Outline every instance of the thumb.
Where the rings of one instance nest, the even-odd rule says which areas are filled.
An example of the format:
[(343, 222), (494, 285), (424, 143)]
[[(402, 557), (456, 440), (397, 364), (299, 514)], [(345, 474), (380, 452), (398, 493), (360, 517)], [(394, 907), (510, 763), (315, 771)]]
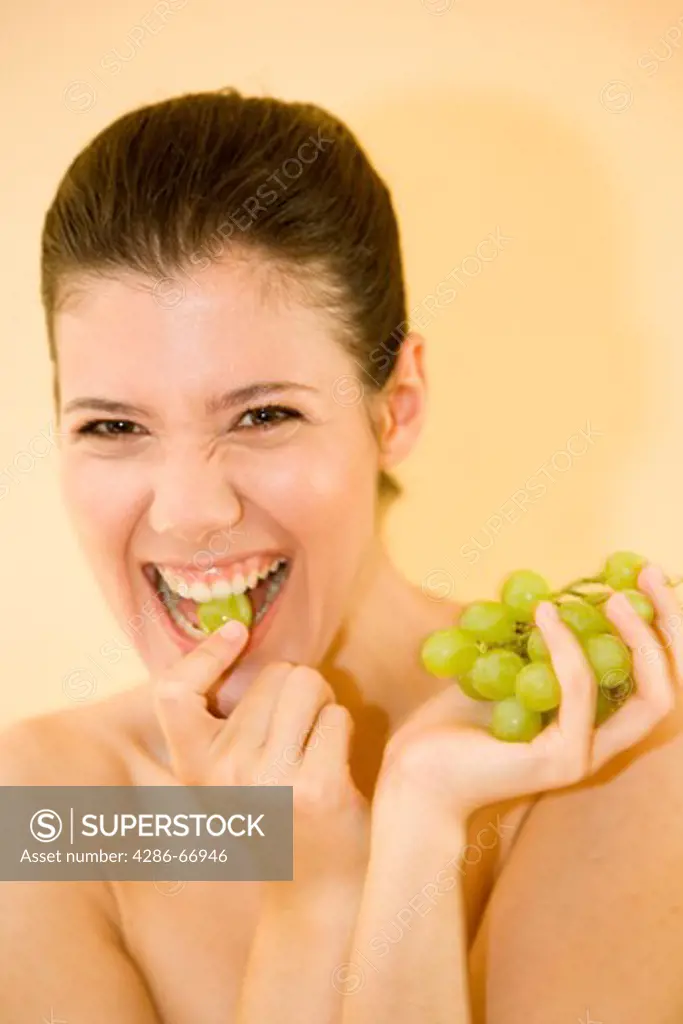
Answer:
[(214, 718), (207, 709), (206, 694), (221, 675), (232, 667), (245, 646), (250, 631), (238, 620), (230, 620), (188, 654), (182, 658), (161, 676), (154, 687), (154, 706), (168, 748), (174, 773), (187, 784), (198, 777), (209, 744), (222, 725), (221, 720)]

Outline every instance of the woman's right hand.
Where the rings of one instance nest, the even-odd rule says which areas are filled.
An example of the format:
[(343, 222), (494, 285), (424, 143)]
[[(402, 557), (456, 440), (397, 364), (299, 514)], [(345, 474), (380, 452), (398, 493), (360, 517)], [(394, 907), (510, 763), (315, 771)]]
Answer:
[(242, 624), (233, 620), (211, 635), (164, 674), (154, 685), (155, 709), (168, 747), (172, 772), (180, 784), (216, 786), (280, 785), (293, 787), (294, 825), (294, 881), (297, 886), (317, 886), (328, 879), (356, 881), (363, 877), (368, 857), (369, 811), (366, 802), (355, 786), (349, 769), (349, 751), (352, 734), (352, 719), (347, 709), (337, 703), (329, 685), (317, 671), (307, 666), (275, 661), (260, 672), (227, 719), (213, 717), (208, 708), (207, 695), (224, 673), (228, 672), (245, 646), (249, 631)]

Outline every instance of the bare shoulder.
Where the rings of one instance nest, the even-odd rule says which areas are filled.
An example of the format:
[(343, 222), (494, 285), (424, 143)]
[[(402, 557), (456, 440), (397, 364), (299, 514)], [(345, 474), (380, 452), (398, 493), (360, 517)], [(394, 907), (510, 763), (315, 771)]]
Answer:
[[(0, 1019), (26, 1022), (51, 1019), (124, 1021), (128, 1024), (155, 1024), (158, 1020), (144, 981), (127, 950), (114, 886), (104, 880), (73, 882), (5, 882), (0, 885), (0, 947), (13, 952), (11, 957), (0, 958)], [(38, 715), (12, 724), (0, 733), (0, 785), (34, 786), (51, 785), (133, 785), (134, 753), (138, 745), (136, 722), (140, 711), (139, 694), (131, 690), (112, 699), (77, 708)]]
[(86, 705), (39, 714), (15, 722), (0, 731), (0, 785), (126, 785), (133, 783), (132, 772), (135, 756), (141, 751), (142, 731), (138, 725), (145, 697), (144, 686)]
[(541, 797), (527, 815), (492, 894), (473, 952), (474, 987), (482, 1000), (485, 974), (487, 1017), (503, 1024), (533, 1024), (553, 1018), (561, 1006), (566, 1019), (585, 1019), (587, 1007), (596, 1019), (667, 1024), (683, 1014), (683, 989), (680, 982), (680, 949), (683, 944), (683, 719), (683, 709), (679, 708), (644, 742), (606, 767), (598, 777), (576, 787)]

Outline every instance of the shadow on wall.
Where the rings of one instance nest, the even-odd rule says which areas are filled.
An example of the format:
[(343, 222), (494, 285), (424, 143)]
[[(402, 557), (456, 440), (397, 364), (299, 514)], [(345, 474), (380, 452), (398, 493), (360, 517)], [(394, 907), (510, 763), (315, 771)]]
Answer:
[[(477, 573), (497, 580), (502, 564), (519, 565), (528, 557), (553, 571), (571, 557), (574, 538), (583, 556), (601, 542), (600, 508), (608, 509), (610, 484), (639, 440), (645, 415), (645, 342), (629, 324), (624, 270), (633, 235), (628, 212), (618, 207), (616, 193), (580, 125), (510, 96), (411, 96), (345, 115), (362, 143), (372, 139), (370, 155), (392, 190), (400, 221), (412, 319), (427, 339), (427, 367), (431, 392), (429, 421), (419, 448), (400, 474), (406, 497), (390, 514), (401, 537), (420, 529), (407, 565), (441, 564), (467, 570), (469, 562), (459, 553), (463, 544), (479, 552)], [(567, 449), (567, 439), (588, 429), (591, 442), (572, 441), (573, 456), (555, 455)], [(547, 471), (535, 479), (535, 497), (529, 480), (545, 465)], [(496, 532), (489, 520), (498, 513), (503, 522)]]

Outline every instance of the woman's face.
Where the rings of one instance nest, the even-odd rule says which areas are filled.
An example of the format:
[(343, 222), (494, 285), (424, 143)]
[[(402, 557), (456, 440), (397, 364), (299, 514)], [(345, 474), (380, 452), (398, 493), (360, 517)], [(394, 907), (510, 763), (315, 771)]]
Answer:
[(174, 304), (153, 289), (154, 282), (132, 274), (110, 280), (94, 279), (56, 315), (55, 333), (59, 370), (64, 495), (82, 543), (115, 614), (153, 672), (162, 669), (200, 642), (196, 615), (197, 603), (247, 590), (256, 616), (247, 653), (229, 682), (230, 699), (239, 695), (260, 666), (275, 659), (318, 664), (349, 609), (364, 557), (373, 543), (379, 454), (366, 409), (355, 381), (361, 369), (332, 335), (332, 324), (323, 312), (301, 303), (284, 285), (268, 289), (263, 265), (222, 262), (183, 280), (184, 296)]

